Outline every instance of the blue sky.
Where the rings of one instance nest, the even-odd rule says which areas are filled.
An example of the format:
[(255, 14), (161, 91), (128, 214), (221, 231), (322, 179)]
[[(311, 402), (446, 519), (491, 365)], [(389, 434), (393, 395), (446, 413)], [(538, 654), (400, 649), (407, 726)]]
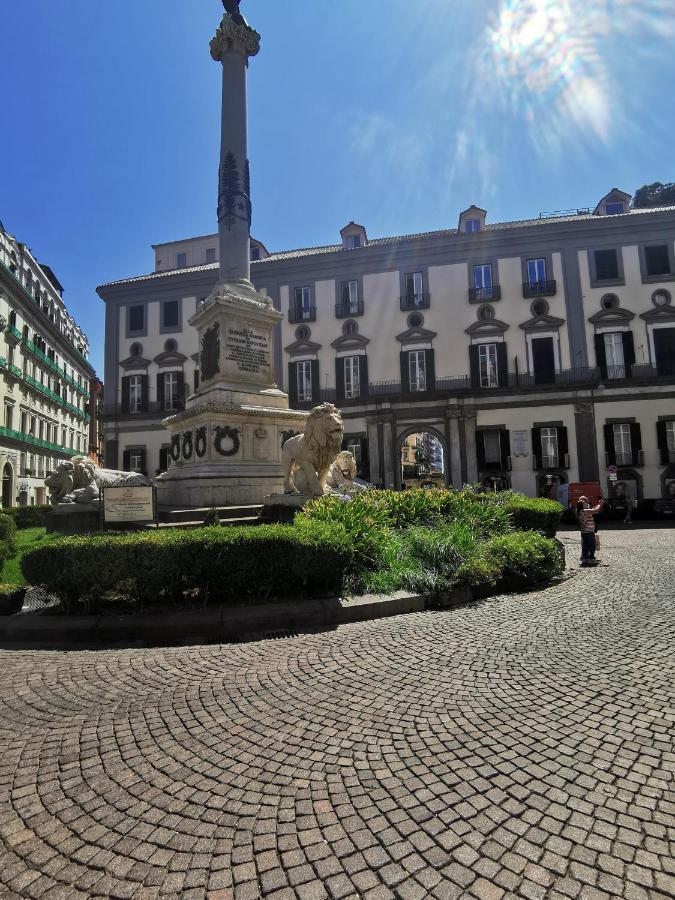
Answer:
[[(262, 35), (262, 53), (251, 62), (249, 82), (250, 132), (255, 235), (271, 250), (336, 242), (339, 229), (351, 218), (365, 224), (371, 237), (456, 226), (458, 212), (473, 203), (486, 207), (490, 221), (529, 217), (541, 212), (593, 204), (614, 185), (631, 192), (645, 182), (675, 180), (675, 105), (671, 88), (675, 82), (675, 4), (670, 0), (242, 0), (242, 11)], [(96, 284), (152, 270), (152, 243), (215, 231), (220, 89), (218, 66), (210, 58), (208, 44), (223, 11), (219, 0), (4, 0), (0, 38), (3, 78), (0, 213), (4, 226), (53, 267), (65, 287), (67, 304), (91, 337), (93, 363), (101, 370), (104, 306), (95, 293)]]

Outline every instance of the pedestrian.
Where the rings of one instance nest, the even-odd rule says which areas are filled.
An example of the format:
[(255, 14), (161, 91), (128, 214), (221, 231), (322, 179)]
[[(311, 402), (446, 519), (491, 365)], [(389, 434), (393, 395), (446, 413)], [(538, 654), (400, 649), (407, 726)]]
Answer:
[(637, 504), (637, 500), (630, 495), (628, 495), (626, 499), (626, 515), (624, 520), (624, 524), (628, 526), (632, 526), (632, 518), (633, 512)]
[(589, 500), (586, 496), (581, 496), (577, 504), (576, 510), (581, 532), (581, 566), (587, 566), (594, 565), (598, 562), (595, 557), (596, 549), (596, 528), (594, 516), (600, 512), (603, 507), (603, 501), (600, 497), (598, 503), (595, 507), (591, 507)]

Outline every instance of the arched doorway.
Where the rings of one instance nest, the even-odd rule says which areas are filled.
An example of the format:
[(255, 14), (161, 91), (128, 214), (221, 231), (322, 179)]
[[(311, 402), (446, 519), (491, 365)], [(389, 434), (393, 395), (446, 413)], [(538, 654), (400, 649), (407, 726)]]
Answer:
[(7, 508), (13, 506), (13, 471), (11, 465), (6, 462), (3, 468), (2, 487), (2, 504), (3, 508)]
[(399, 454), (398, 483), (401, 488), (443, 488), (448, 484), (449, 475), (445, 442), (439, 433), (430, 428), (422, 428), (418, 430), (409, 430), (399, 439)]

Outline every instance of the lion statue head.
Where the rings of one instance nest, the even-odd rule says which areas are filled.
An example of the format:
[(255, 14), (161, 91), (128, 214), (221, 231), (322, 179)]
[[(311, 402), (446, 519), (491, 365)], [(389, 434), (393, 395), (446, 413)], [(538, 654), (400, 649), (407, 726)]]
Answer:
[(333, 464), (333, 469), (337, 468), (344, 477), (349, 480), (353, 480), (356, 476), (357, 472), (357, 464), (353, 454), (347, 450), (339, 452)]
[(340, 410), (331, 403), (324, 403), (313, 408), (307, 419), (304, 433), (306, 446), (310, 453), (318, 475), (322, 482), (330, 466), (341, 449), (343, 437), (343, 423)]

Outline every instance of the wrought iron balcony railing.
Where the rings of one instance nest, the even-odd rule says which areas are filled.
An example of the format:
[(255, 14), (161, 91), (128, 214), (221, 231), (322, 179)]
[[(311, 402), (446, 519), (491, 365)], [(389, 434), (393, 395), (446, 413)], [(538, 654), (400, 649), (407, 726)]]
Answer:
[(497, 301), (501, 299), (501, 285), (493, 285), (489, 287), (474, 287), (469, 289), (469, 300), (473, 303)]
[(364, 302), (360, 300), (355, 302), (347, 303), (340, 302), (335, 305), (335, 314), (336, 318), (349, 318), (364, 315)]
[(556, 294), (557, 290), (556, 280), (550, 279), (551, 280), (529, 281), (523, 283), (523, 297), (527, 299), (545, 296), (552, 296)]
[(417, 309), (426, 309), (430, 307), (430, 292), (422, 292), (420, 293), (413, 293), (402, 295), (400, 298), (400, 309), (404, 311), (413, 311)]
[(314, 322), (316, 319), (316, 307), (313, 306), (309, 308), (295, 308), (291, 306), (289, 309), (288, 318), (290, 323), (295, 324), (305, 322)]

